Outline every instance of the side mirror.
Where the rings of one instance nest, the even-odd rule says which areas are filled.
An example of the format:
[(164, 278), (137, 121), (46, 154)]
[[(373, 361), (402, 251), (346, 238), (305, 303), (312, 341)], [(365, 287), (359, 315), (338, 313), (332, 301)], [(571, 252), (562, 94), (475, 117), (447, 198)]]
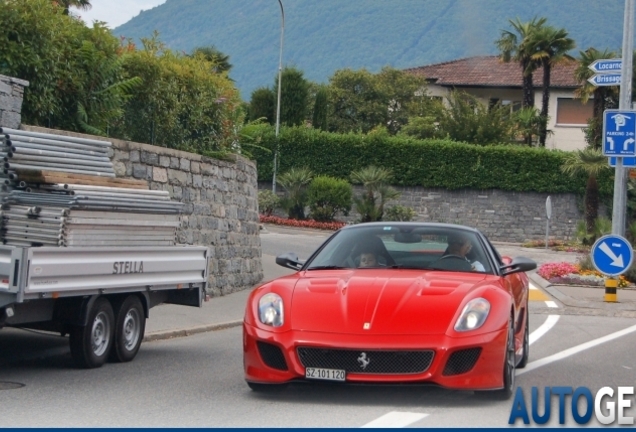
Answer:
[(299, 270), (302, 266), (302, 262), (301, 262), (296, 254), (292, 252), (287, 252), (287, 253), (280, 255), (276, 257), (276, 264), (288, 268), (295, 270)]
[(536, 262), (528, 258), (522, 257), (517, 257), (508, 263), (500, 267), (503, 277), (518, 272), (525, 272), (533, 270), (537, 268)]

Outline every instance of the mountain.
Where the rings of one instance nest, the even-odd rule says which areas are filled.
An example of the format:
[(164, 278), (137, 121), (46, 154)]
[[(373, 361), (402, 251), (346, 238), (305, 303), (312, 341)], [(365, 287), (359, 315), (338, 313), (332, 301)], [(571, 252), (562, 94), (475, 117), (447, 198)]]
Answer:
[[(547, 17), (550, 25), (565, 28), (578, 45), (573, 55), (591, 46), (601, 49), (610, 48), (620, 52), (622, 41), (624, 0), (305, 0), (283, 0), (285, 15), (283, 63), (303, 70), (307, 79), (325, 83), (335, 71), (342, 68), (365, 69), (375, 72), (385, 66), (400, 68), (415, 67), (464, 57), (498, 53), (494, 44), (502, 29), (510, 29), (508, 20), (518, 17), (525, 22), (535, 16)], [(281, 15), (278, 0), (167, 0), (164, 4), (143, 12), (112, 31), (117, 35), (137, 39), (150, 36), (155, 29), (159, 32), (161, 40), (170, 48), (190, 52), (194, 47), (214, 45), (229, 57), (233, 67), (229, 76), (235, 80), (244, 100), (249, 100), (251, 92), (261, 86), (273, 86), (278, 69), (281, 27)]]

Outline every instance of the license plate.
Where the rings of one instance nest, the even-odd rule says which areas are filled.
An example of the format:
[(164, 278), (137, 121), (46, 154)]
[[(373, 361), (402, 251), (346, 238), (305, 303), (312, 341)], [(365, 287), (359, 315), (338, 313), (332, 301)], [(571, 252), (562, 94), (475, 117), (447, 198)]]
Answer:
[(313, 379), (327, 380), (336, 381), (345, 381), (345, 370), (328, 369), (320, 368), (310, 368), (306, 368), (306, 378)]

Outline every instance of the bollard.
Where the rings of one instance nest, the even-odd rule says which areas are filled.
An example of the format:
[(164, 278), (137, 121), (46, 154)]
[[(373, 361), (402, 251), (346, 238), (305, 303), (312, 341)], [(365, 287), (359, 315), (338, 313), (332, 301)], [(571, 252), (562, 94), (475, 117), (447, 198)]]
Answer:
[(617, 296), (618, 278), (607, 278), (605, 281), (605, 291), (604, 302), (617, 302)]

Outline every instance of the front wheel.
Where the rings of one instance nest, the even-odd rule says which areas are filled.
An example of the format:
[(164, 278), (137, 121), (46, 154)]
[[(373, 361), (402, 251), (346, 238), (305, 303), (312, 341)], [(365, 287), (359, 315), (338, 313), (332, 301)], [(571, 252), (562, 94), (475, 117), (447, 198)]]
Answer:
[(113, 340), (114, 315), (112, 307), (107, 299), (100, 297), (93, 304), (89, 312), (88, 319), (88, 324), (85, 326), (73, 326), (70, 333), (70, 348), (73, 359), (77, 366), (83, 368), (96, 368), (102, 366), (105, 362), (109, 354)]
[(144, 309), (141, 302), (138, 297), (134, 295), (130, 295), (120, 304), (116, 308), (116, 315), (114, 344), (110, 353), (109, 359), (114, 362), (127, 362), (133, 360), (139, 350), (145, 331), (145, 318)]
[(476, 394), (499, 400), (506, 400), (510, 398), (514, 392), (515, 382), (515, 365), (516, 361), (514, 331), (514, 320), (511, 318), (509, 322), (503, 370), (503, 388), (498, 390), (490, 391), (478, 391)]

